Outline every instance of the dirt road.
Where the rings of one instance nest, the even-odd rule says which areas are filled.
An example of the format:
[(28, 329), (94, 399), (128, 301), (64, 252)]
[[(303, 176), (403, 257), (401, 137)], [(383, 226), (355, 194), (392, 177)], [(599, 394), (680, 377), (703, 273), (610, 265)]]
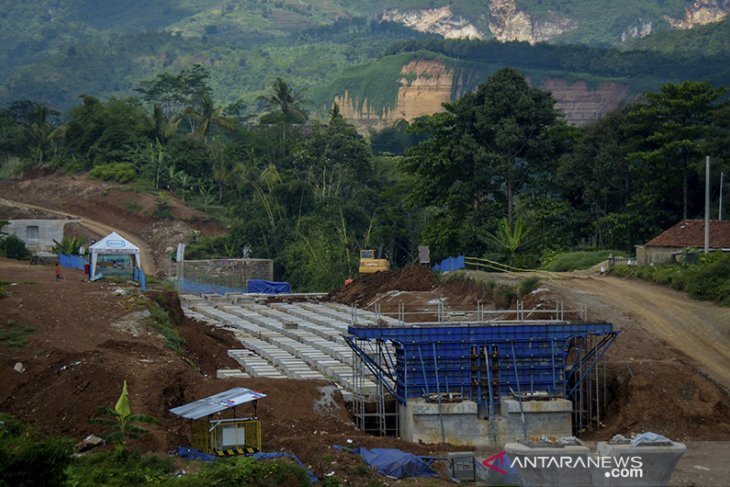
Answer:
[[(603, 277), (583, 272), (556, 274), (543, 279), (568, 301), (587, 305), (591, 316), (614, 323), (620, 330), (629, 331), (640, 328), (667, 346), (679, 352), (687, 362), (709, 376), (726, 389), (730, 391), (730, 310), (708, 302), (690, 299), (686, 294), (668, 288), (637, 280), (629, 280), (612, 277)], [(653, 355), (652, 344), (639, 341), (627, 345), (636, 354), (637, 348), (646, 347), (647, 356)]]
[(157, 270), (150, 247), (139, 238), (129, 233), (97, 221), (73, 214), (66, 211), (61, 211), (8, 199), (4, 198), (0, 198), (0, 204), (9, 205), (29, 209), (38, 210), (67, 218), (79, 219), (79, 224), (93, 231), (102, 235), (106, 235), (112, 232), (120, 233), (132, 243), (140, 248), (140, 257), (143, 270), (148, 274), (155, 275)]

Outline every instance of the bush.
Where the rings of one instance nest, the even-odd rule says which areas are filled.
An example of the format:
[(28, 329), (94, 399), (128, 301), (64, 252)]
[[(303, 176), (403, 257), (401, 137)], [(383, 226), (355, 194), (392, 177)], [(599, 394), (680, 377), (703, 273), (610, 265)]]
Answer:
[(714, 301), (724, 306), (730, 306), (730, 254), (713, 253), (707, 256), (701, 256), (699, 263), (691, 265), (665, 265), (632, 267), (622, 266), (614, 266), (609, 273), (622, 277), (637, 278), (658, 284), (668, 286), (680, 291), (685, 291), (694, 299)]
[(20, 260), (28, 260), (31, 256), (31, 252), (26, 247), (24, 242), (14, 234), (11, 234), (4, 237), (0, 240), (0, 256)]
[(543, 258), (542, 268), (549, 271), (558, 272), (568, 272), (578, 270), (587, 269), (603, 261), (607, 260), (609, 255), (620, 256), (625, 255), (626, 252), (615, 250), (605, 249), (607, 250), (581, 251), (567, 252), (556, 254), (551, 254)]
[(94, 454), (78, 457), (68, 469), (69, 484), (78, 487), (94, 487), (102, 485), (111, 487), (150, 484), (164, 484), (174, 471), (175, 465), (174, 458), (151, 455), (142, 456), (137, 453), (133, 453), (126, 456), (121, 456), (111, 452), (99, 452)]
[(135, 179), (137, 175), (136, 169), (132, 163), (123, 163), (116, 163), (100, 165), (95, 166), (90, 172), (90, 176), (97, 179), (101, 179), (107, 181), (113, 181), (121, 183), (127, 183)]
[(289, 486), (307, 486), (312, 485), (305, 469), (292, 463), (287, 459), (282, 459), (262, 461), (247, 457), (241, 457), (225, 461), (218, 461), (214, 463), (205, 465), (199, 476), (206, 481), (208, 485), (227, 485), (268, 486), (275, 487), (284, 485)]
[(520, 281), (517, 291), (519, 297), (521, 298), (529, 294), (539, 287), (540, 282), (540, 278), (536, 276), (531, 276)]
[(66, 480), (66, 467), (71, 463), (74, 447), (71, 440), (64, 438), (56, 438), (40, 439), (21, 422), (9, 415), (0, 414), (0, 487), (26, 485), (64, 485)]

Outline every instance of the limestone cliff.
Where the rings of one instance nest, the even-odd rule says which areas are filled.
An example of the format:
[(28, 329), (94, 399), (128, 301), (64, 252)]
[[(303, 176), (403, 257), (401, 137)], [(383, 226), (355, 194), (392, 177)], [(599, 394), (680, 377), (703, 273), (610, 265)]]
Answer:
[(577, 22), (571, 19), (552, 12), (544, 19), (539, 19), (517, 7), (516, 0), (490, 0), (489, 5), (490, 16), (489, 29), (497, 40), (502, 42), (517, 41), (525, 41), (533, 45), (539, 42), (545, 42), (563, 33), (577, 28)]
[(651, 20), (646, 20), (639, 18), (637, 18), (634, 23), (629, 25), (621, 34), (621, 43), (625, 42), (630, 39), (637, 38), (641, 38), (645, 37), (649, 35), (653, 32), (653, 24)]
[(690, 29), (697, 26), (718, 22), (724, 19), (730, 9), (730, 0), (695, 0), (692, 5), (685, 9), (685, 15), (683, 19), (675, 19), (665, 15), (665, 20), (673, 27), (679, 29)]
[(591, 89), (583, 80), (571, 83), (565, 80), (553, 78), (546, 81), (539, 88), (551, 92), (556, 101), (556, 107), (564, 113), (568, 122), (577, 125), (582, 125), (600, 118), (607, 113), (617, 108), (628, 96), (628, 86), (615, 83), (603, 83)]
[(335, 97), (335, 101), (339, 106), (343, 117), (364, 126), (379, 127), (398, 120), (403, 119), (410, 121), (418, 117), (443, 111), (442, 103), (450, 101), (453, 83), (453, 71), (447, 68), (440, 60), (413, 60), (404, 65), (401, 71), (401, 78), (397, 95), (394, 100), (394, 106), (378, 110), (366, 99), (361, 100), (353, 99), (350, 93), (346, 91), (342, 96)]
[[(358, 99), (347, 91), (334, 99), (344, 117), (362, 127), (381, 128), (401, 119), (410, 121), (418, 117), (443, 111), (443, 103), (452, 101), (452, 96), (462, 96), (465, 80), (474, 75), (461, 69), (456, 73), (439, 60), (421, 60), (411, 61), (402, 67), (398, 92), (391, 107), (377, 109), (366, 99)], [(571, 83), (563, 79), (553, 78), (544, 82), (540, 88), (553, 93), (557, 108), (564, 112), (569, 123), (581, 125), (599, 118), (620, 105), (628, 96), (628, 86), (615, 83), (604, 83), (592, 88), (582, 81)], [(475, 85), (474, 80), (470, 80), (469, 85)]]
[(462, 17), (454, 14), (449, 5), (441, 8), (402, 12), (396, 9), (384, 10), (378, 17), (378, 21), (387, 21), (401, 24), (419, 32), (436, 34), (449, 39), (484, 39), (484, 35), (473, 25), (469, 21)]

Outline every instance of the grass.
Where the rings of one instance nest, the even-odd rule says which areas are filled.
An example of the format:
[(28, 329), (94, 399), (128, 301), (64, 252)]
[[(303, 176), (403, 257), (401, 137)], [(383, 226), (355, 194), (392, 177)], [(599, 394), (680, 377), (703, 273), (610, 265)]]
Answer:
[(153, 326), (165, 339), (167, 348), (179, 354), (183, 353), (184, 340), (174, 328), (166, 311), (161, 306), (156, 303), (154, 303), (150, 312), (153, 319)]
[(125, 207), (128, 211), (133, 212), (137, 212), (141, 210), (142, 206), (139, 204), (135, 202), (127, 202), (126, 204), (125, 202)]
[(554, 272), (568, 272), (578, 270), (587, 269), (599, 263), (608, 259), (609, 254), (616, 256), (627, 256), (626, 251), (606, 249), (604, 250), (582, 251), (566, 252), (555, 255), (544, 260), (542, 269)]
[(0, 342), (11, 348), (23, 348), (27, 343), (27, 337), (36, 330), (33, 327), (20, 323), (14, 320), (7, 320), (5, 325), (0, 326)]

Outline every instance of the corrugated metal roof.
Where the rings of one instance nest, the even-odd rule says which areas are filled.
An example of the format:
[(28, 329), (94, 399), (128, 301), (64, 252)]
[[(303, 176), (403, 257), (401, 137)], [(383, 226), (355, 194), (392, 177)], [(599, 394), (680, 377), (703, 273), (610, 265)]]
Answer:
[(233, 407), (259, 399), (266, 397), (265, 394), (241, 387), (237, 387), (172, 409), (169, 412), (188, 419), (198, 419), (224, 410)]
[[(702, 248), (704, 245), (704, 220), (683, 220), (650, 241), (645, 245), (648, 247), (675, 247), (679, 248), (690, 247)], [(710, 248), (726, 248), (730, 247), (730, 221), (711, 220), (710, 225)]]

